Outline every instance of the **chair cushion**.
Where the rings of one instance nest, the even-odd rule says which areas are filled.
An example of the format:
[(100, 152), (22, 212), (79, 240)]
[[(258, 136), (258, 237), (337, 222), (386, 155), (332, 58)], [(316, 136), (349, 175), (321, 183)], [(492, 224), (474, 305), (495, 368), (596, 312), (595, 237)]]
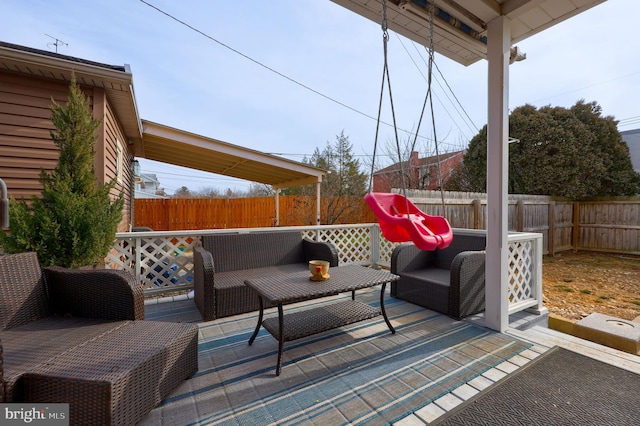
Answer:
[(448, 287), (450, 286), (450, 270), (446, 269), (436, 268), (428, 268), (430, 269), (414, 270), (416, 271), (404, 272), (400, 273), (400, 277), (409, 277), (417, 281), (424, 281), (426, 285), (426, 283), (435, 284)]

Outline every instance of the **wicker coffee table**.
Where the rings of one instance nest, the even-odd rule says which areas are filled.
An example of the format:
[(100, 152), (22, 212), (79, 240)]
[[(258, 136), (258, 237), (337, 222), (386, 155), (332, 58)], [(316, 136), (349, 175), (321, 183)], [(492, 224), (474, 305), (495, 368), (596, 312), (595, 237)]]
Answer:
[[(284, 342), (294, 340), (353, 323), (372, 318), (382, 314), (391, 333), (396, 333), (387, 316), (384, 305), (384, 296), (387, 283), (397, 281), (400, 277), (385, 270), (378, 270), (355, 265), (340, 266), (329, 269), (330, 279), (317, 282), (309, 280), (309, 269), (277, 275), (246, 279), (244, 283), (258, 293), (260, 310), (257, 325), (248, 343), (252, 345), (262, 325), (279, 343), (278, 357), (275, 375), (280, 375)], [(339, 294), (348, 291), (352, 292), (351, 299), (288, 314), (283, 314), (283, 304), (287, 304)], [(355, 300), (355, 290), (381, 285), (380, 300), (380, 309)], [(278, 307), (278, 317), (263, 319), (265, 301)]]

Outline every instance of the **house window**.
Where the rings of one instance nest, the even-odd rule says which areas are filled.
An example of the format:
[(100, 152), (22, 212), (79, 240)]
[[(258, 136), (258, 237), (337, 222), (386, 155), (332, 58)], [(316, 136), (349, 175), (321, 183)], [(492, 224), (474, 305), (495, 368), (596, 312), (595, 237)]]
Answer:
[(121, 184), (122, 184), (123, 180), (123, 147), (120, 141), (116, 139), (116, 174), (117, 182)]

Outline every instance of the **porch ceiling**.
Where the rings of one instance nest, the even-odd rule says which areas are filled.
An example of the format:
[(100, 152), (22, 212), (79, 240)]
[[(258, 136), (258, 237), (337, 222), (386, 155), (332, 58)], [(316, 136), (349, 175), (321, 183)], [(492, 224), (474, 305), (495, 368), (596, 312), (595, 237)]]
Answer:
[(276, 188), (283, 188), (305, 184), (314, 184), (322, 181), (326, 171), (300, 163), (242, 147), (218, 140), (198, 135), (148, 121), (142, 119), (143, 133), (143, 152), (135, 154), (140, 157), (161, 162), (270, 185)]
[[(469, 65), (487, 57), (487, 23), (501, 15), (507, 16), (511, 21), (511, 41), (512, 45), (584, 11), (607, 0), (414, 0), (387, 0), (387, 20), (390, 29), (424, 46), (429, 46), (429, 5), (433, 2), (436, 6), (434, 25), (434, 47), (435, 51), (463, 65)], [(381, 0), (331, 0), (360, 15), (377, 23), (381, 23), (382, 11)]]

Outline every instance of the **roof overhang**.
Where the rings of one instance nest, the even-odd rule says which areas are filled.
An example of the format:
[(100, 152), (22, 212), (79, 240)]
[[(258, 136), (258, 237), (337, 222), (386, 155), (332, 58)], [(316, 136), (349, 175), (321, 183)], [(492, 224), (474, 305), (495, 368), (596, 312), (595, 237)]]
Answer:
[[(429, 46), (430, 33), (429, 28), (430, 5), (435, 3), (434, 16), (434, 32), (433, 36), (434, 50), (440, 54), (464, 65), (469, 65), (487, 57), (487, 23), (502, 15), (507, 16), (511, 23), (511, 41), (512, 45), (601, 3), (606, 0), (428, 0), (387, 0), (387, 22), (390, 29), (424, 46)], [(382, 17), (382, 0), (331, 0), (334, 2), (368, 19), (380, 24)]]
[(137, 146), (142, 142), (142, 128), (139, 118), (133, 86), (132, 74), (128, 65), (120, 66), (107, 65), (49, 52), (0, 42), (0, 69), (41, 78), (66, 82), (70, 82), (73, 73), (79, 85), (103, 88), (127, 138)]
[(214, 139), (198, 135), (148, 121), (142, 119), (143, 133), (143, 151), (138, 156), (151, 160), (204, 171), (270, 185), (277, 189), (309, 184), (321, 183), (327, 171), (301, 163), (267, 154)]

